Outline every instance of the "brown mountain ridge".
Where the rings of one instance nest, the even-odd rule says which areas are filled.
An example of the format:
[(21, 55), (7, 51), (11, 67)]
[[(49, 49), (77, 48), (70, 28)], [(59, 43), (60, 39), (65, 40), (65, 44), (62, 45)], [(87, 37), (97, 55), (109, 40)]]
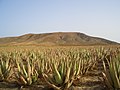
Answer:
[(0, 38), (0, 44), (16, 44), (14, 45), (19, 44), (32, 44), (47, 45), (115, 45), (119, 44), (119, 43), (112, 41), (101, 38), (89, 36), (83, 33), (73, 32), (55, 32), (57, 33), (52, 33), (36, 34), (26, 34), (21, 36), (15, 37), (10, 37)]

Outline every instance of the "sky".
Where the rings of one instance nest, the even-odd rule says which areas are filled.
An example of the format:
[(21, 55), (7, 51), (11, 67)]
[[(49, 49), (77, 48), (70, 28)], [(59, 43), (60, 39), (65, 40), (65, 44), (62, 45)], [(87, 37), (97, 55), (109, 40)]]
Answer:
[(120, 42), (120, 0), (0, 0), (0, 37), (5, 37), (18, 36), (30, 33), (34, 33), (36, 34), (40, 33), (59, 32), (79, 32), (84, 33), (91, 36), (99, 37), (114, 41)]

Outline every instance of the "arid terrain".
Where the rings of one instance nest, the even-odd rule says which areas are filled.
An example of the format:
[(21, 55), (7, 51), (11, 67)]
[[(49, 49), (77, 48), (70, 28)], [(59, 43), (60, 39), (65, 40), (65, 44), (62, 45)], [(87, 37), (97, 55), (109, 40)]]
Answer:
[(28, 34), (16, 37), (12, 37), (0, 38), (0, 90), (111, 90), (115, 89), (118, 90), (120, 87), (120, 81), (119, 77), (120, 73), (119, 70), (120, 62), (120, 47), (119, 43), (100, 38), (96, 37), (92, 37), (84, 34), (82, 33), (75, 33), (71, 32), (69, 33), (58, 33), (36, 34)]

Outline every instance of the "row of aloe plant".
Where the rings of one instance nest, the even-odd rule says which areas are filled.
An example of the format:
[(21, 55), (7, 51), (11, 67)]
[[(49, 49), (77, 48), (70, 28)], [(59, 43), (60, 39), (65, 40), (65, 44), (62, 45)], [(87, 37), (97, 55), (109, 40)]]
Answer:
[[(93, 69), (96, 65), (98, 59), (103, 59), (110, 55), (111, 58), (111, 54), (107, 52), (110, 51), (112, 52), (112, 50), (106, 50), (102, 48), (101, 49), (79, 50), (73, 51), (75, 50), (61, 51), (59, 52), (58, 50), (54, 51), (50, 50), (45, 52), (37, 51), (20, 51), (5, 53), (2, 52), (0, 55), (0, 81), (9, 81), (9, 80), (13, 74), (14, 76), (14, 78), (17, 83), (22, 86), (36, 84), (42, 77), (46, 83), (51, 87), (58, 90), (62, 89), (66, 89), (70, 87), (73, 83), (75, 80), (79, 80), (81, 76), (87, 73), (88, 71)], [(101, 56), (104, 55), (104, 57)]]
[(103, 74), (105, 83), (110, 90), (119, 90), (120, 88), (120, 55), (118, 55), (118, 56), (112, 59), (108, 59), (110, 60), (107, 59), (107, 62), (106, 64), (104, 60), (103, 62), (104, 70)]
[(6, 52), (6, 56), (5, 54), (1, 54), (0, 59), (0, 81), (6, 81), (10, 78), (11, 74), (11, 64), (9, 58), (9, 56)]

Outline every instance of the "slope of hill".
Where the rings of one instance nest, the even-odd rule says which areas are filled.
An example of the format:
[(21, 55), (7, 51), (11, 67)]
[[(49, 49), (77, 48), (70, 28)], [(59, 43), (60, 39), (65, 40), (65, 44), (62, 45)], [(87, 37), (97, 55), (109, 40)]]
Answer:
[(0, 38), (0, 44), (33, 44), (48, 45), (108, 45), (110, 44), (115, 45), (119, 43), (115, 42), (101, 38), (89, 36), (85, 34), (81, 33), (73, 32), (55, 32), (57, 33), (52, 33), (36, 34), (27, 34), (20, 36), (16, 37), (12, 37)]

